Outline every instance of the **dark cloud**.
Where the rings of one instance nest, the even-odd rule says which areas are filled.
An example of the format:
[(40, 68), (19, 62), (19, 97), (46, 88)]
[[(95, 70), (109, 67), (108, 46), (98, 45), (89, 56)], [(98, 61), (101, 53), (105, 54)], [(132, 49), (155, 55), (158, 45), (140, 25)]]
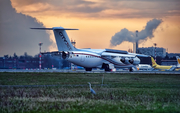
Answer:
[(52, 43), (49, 39), (49, 35), (45, 32), (47, 31), (41, 31), (31, 30), (30, 27), (44, 27), (42, 23), (38, 22), (37, 21), (36, 19), (25, 15), (20, 13), (16, 13), (15, 9), (13, 8), (12, 8), (10, 0), (1, 0), (0, 3), (0, 56), (2, 56), (6, 54), (13, 55), (14, 51), (17, 55), (21, 55), (25, 53), (23, 52), (26, 52), (31, 55), (34, 55), (38, 53), (39, 52), (39, 48), (38, 43), (41, 42), (43, 43), (42, 50), (49, 50), (48, 48)]
[(44, 3), (44, 4), (49, 2), (47, 1), (49, 0), (11, 0), (14, 4), (16, 6), (21, 7), (35, 4)]
[(65, 0), (11, 0), (16, 6), (21, 7), (31, 5), (40, 3), (43, 4), (50, 4), (54, 6), (57, 6), (61, 7), (67, 5), (67, 7), (70, 6), (76, 5), (74, 6), (81, 5), (88, 5), (96, 3), (94, 2), (82, 0), (69, 0), (71, 1)]
[(138, 37), (137, 38), (135, 32), (129, 31), (129, 30), (125, 28), (121, 30), (121, 31), (117, 33), (113, 36), (112, 37), (110, 41), (111, 45), (112, 46), (116, 46), (121, 44), (121, 43), (125, 41), (131, 42), (135, 42), (139, 41), (137, 42), (142, 41), (140, 42), (147, 40), (149, 37), (150, 39), (154, 37), (154, 35), (153, 34), (156, 29), (163, 21), (160, 19), (153, 19), (149, 21), (148, 21), (144, 29), (142, 30), (138, 33)]
[[(18, 7), (26, 7), (24, 6), (43, 4), (45, 8), (41, 8), (35, 7), (39, 10), (35, 10), (38, 12), (31, 12), (33, 13), (37, 13), (42, 14), (47, 11), (46, 8), (49, 11), (51, 11), (50, 15), (52, 14), (53, 10), (56, 15), (59, 11), (59, 14), (65, 13), (66, 14), (72, 14), (70, 15), (79, 17), (80, 15), (84, 15), (85, 18), (89, 18), (93, 17), (93, 19), (95, 14), (97, 19), (98, 18), (160, 18), (170, 16), (180, 16), (180, 0), (106, 0), (94, 2), (95, 1), (75, 0), (12, 0), (15, 5), (13, 6)], [(115, 10), (117, 13), (118, 11), (121, 13), (113, 14), (115, 13), (109, 14), (103, 13), (103, 11), (107, 11), (108, 10)], [(122, 14), (121, 12), (125, 10), (128, 10), (131, 9), (131, 11), (127, 13)], [(24, 10), (24, 12), (22, 11), (24, 13), (29, 12), (28, 10)], [(134, 13), (133, 10), (137, 10)]]
[(73, 9), (70, 11), (75, 12), (81, 12), (84, 13), (82, 12), (87, 13), (94, 13), (102, 11), (103, 9), (99, 7), (92, 7), (94, 8), (90, 7), (86, 6), (88, 7), (80, 7), (76, 8), (76, 10)]

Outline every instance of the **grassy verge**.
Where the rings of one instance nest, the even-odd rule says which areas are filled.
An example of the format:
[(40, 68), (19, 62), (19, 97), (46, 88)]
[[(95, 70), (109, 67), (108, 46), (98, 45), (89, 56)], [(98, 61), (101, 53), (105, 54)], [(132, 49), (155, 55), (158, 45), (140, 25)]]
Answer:
[[(97, 113), (103, 112), (110, 113), (125, 112), (129, 113), (140, 112), (160, 112), (164, 113), (175, 112), (180, 112), (180, 75), (148, 75), (140, 74), (142, 75), (132, 74), (102, 74), (64, 73), (0, 73), (0, 85), (58, 85), (53, 87), (35, 87), (37, 88), (29, 87), (12, 87), (6, 88), (0, 87), (0, 112), (4, 113), (7, 112), (47, 112), (60, 112), (58, 113), (70, 112), (74, 113), (79, 112), (84, 112), (89, 113), (93, 112)], [(91, 82), (93, 88), (97, 94), (95, 95), (90, 94), (90, 91), (87, 82)], [(107, 85), (104, 86), (96, 85), (102, 83), (102, 78), (104, 77), (103, 83)], [(81, 86), (75, 86), (79, 84), (84, 84)]]

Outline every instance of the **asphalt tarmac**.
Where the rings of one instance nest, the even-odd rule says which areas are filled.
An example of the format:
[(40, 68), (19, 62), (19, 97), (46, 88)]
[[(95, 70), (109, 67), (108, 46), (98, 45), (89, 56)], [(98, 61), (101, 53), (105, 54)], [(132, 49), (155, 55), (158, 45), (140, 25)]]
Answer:
[(114, 71), (106, 72), (103, 70), (94, 70), (90, 71), (80, 70), (69, 70), (65, 69), (67, 70), (63, 69), (44, 69), (40, 70), (28, 69), (29, 70), (23, 69), (0, 69), (0, 72), (54, 72), (69, 73), (125, 73), (140, 74), (179, 74), (180, 76), (180, 71), (159, 71), (155, 70), (151, 71), (136, 71), (130, 72), (127, 70), (118, 70)]

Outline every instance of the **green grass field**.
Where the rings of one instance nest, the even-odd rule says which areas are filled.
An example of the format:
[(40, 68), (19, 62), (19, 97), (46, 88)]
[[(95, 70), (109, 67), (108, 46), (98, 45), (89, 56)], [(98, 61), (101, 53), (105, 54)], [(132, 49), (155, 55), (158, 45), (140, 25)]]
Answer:
[[(180, 75), (173, 75), (133, 74), (102, 73), (41, 73), (0, 73), (0, 113), (13, 112), (20, 112), (35, 113), (39, 112), (43, 113), (45, 112), (52, 113), (50, 112), (67, 113), (67, 112), (74, 113), (111, 113), (115, 113), (119, 112), (124, 113), (155, 112), (170, 113), (180, 113)], [(96, 95), (91, 95), (87, 82), (91, 82), (92, 88), (96, 91)], [(57, 85), (55, 86), (29, 87), (32, 85)], [(18, 85), (31, 85), (28, 87), (18, 87)], [(11, 87), (2, 87), (5, 85), (14, 85)], [(104, 77), (103, 84), (105, 85), (101, 85), (103, 76)]]

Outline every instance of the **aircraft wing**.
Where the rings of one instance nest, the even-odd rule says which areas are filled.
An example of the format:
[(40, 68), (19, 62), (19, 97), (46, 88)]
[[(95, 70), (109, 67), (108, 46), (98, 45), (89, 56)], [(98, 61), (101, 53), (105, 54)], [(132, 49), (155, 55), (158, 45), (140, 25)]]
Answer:
[(128, 53), (128, 54), (137, 56), (138, 57), (150, 57), (150, 55), (139, 54), (133, 53)]
[(131, 57), (133, 56), (136, 57), (134, 56), (147, 57), (151, 57), (149, 55), (139, 54), (134, 53), (130, 53), (126, 51), (121, 50), (109, 49), (104, 49), (106, 50), (102, 52), (102, 55), (113, 56), (122, 56), (127, 57), (125, 56), (129, 57), (127, 56)]
[(108, 52), (105, 52), (101, 53), (101, 56), (104, 56), (109, 57), (107, 56), (111, 57), (109, 56), (114, 57), (112, 56), (117, 57), (135, 57), (135, 55), (126, 54), (116, 53)]
[(63, 52), (56, 51), (52, 51), (54, 52), (41, 52), (42, 55), (59, 55)]
[(176, 68), (176, 66), (172, 66), (168, 71), (174, 71)]

